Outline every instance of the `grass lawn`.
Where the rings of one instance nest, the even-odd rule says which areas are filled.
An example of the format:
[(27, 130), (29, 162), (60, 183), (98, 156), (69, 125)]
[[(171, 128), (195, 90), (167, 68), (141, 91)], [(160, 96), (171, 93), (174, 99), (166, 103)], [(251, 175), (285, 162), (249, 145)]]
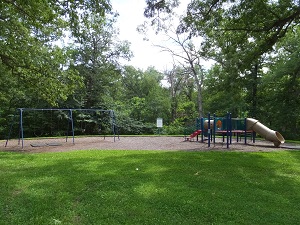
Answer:
[(255, 153), (227, 152), (177, 152), (155, 151), (75, 151), (76, 152), (28, 154), (0, 152), (0, 224), (24, 225), (63, 224), (188, 224), (299, 224), (300, 218), (300, 151), (260, 152)]

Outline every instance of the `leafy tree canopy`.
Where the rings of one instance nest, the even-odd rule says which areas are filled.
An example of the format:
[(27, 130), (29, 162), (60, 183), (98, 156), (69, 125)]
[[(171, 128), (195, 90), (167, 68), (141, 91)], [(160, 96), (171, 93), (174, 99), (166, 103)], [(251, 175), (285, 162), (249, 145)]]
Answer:
[[(234, 62), (238, 70), (246, 69), (265, 53), (272, 51), (275, 44), (286, 35), (287, 32), (299, 23), (300, 7), (298, 0), (275, 1), (265, 0), (253, 0), (249, 1), (237, 0), (192, 0), (187, 9), (187, 13), (182, 18), (181, 23), (178, 27), (177, 32), (180, 33), (186, 32), (193, 36), (201, 36), (204, 38), (203, 47), (203, 51), (221, 63), (230, 63), (232, 67)], [(157, 12), (167, 12), (165, 9), (175, 1), (171, 0), (161, 0), (163, 1), (152, 0), (153, 4), (155, 3)], [(158, 16), (153, 13), (149, 14), (144, 13), (146, 17), (151, 18)], [(151, 5), (149, 5), (145, 12), (149, 11)]]
[(111, 7), (108, 1), (104, 0), (90, 0), (86, 1), (80, 0), (61, 1), (57, 0), (44, 1), (40, 0), (30, 0), (26, 1), (18, 0), (14, 1), (6, 0), (2, 0), (0, 6), (0, 24), (1, 28), (0, 33), (0, 62), (3, 66), (1, 72), (5, 72), (9, 76), (17, 78), (20, 86), (27, 86), (33, 89), (39, 96), (52, 104), (56, 104), (58, 98), (65, 98), (67, 93), (72, 90), (79, 80), (76, 73), (68, 70), (72, 62), (69, 57), (71, 53), (55, 45), (55, 41), (61, 40), (66, 32), (70, 32), (73, 37), (79, 36), (82, 24), (86, 24), (88, 16), (92, 12), (104, 16), (106, 12), (110, 11)]

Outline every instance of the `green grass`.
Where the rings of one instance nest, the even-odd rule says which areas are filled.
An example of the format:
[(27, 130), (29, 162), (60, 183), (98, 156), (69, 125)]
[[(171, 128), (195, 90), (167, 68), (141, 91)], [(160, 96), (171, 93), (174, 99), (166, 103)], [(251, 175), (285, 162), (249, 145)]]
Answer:
[(0, 152), (0, 224), (100, 224), (242, 224), (298, 224), (300, 220), (300, 151), (285, 151), (264, 153), (212, 152), (174, 152), (152, 151), (77, 151), (75, 152), (31, 154)]
[(285, 140), (285, 143), (291, 143), (300, 144), (300, 141), (296, 140)]

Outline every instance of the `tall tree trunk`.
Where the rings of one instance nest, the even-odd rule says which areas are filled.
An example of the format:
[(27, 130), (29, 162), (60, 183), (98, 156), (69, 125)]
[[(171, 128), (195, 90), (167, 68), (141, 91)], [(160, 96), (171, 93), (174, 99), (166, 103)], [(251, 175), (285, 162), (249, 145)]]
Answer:
[(177, 74), (176, 67), (174, 64), (174, 69), (166, 74), (168, 81), (170, 85), (170, 89), (171, 99), (171, 111), (172, 121), (176, 121), (175, 120), (177, 117), (178, 98), (178, 92), (180, 89), (180, 88), (182, 81), (182, 77), (178, 77)]
[(254, 117), (254, 119), (257, 115), (257, 93), (258, 77), (258, 63), (256, 63), (253, 70), (252, 77), (252, 104), (251, 109), (252, 113), (251, 111), (252, 117)]
[(199, 118), (203, 117), (203, 102), (202, 93), (203, 77), (203, 73), (201, 69), (200, 64), (197, 65), (199, 65), (200, 73), (200, 77), (199, 79), (198, 74), (193, 62), (190, 61), (191, 70), (197, 87), (197, 94), (198, 112)]
[(197, 84), (197, 94), (198, 106), (199, 118), (203, 117), (203, 105), (202, 90), (202, 81), (201, 83)]

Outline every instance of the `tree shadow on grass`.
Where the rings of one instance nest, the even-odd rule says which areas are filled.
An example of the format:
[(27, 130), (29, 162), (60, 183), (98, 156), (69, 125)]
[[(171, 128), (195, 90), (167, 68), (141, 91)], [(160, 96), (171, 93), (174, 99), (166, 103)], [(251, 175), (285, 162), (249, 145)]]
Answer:
[(142, 224), (222, 224), (226, 223), (241, 224), (296, 224), (300, 219), (298, 212), (300, 196), (299, 178), (300, 152), (262, 153), (212, 152), (173, 152), (151, 151), (77, 151), (65, 153), (27, 154), (0, 153), (1, 158), (7, 163), (1, 165), (1, 212), (0, 223), (7, 224)]

